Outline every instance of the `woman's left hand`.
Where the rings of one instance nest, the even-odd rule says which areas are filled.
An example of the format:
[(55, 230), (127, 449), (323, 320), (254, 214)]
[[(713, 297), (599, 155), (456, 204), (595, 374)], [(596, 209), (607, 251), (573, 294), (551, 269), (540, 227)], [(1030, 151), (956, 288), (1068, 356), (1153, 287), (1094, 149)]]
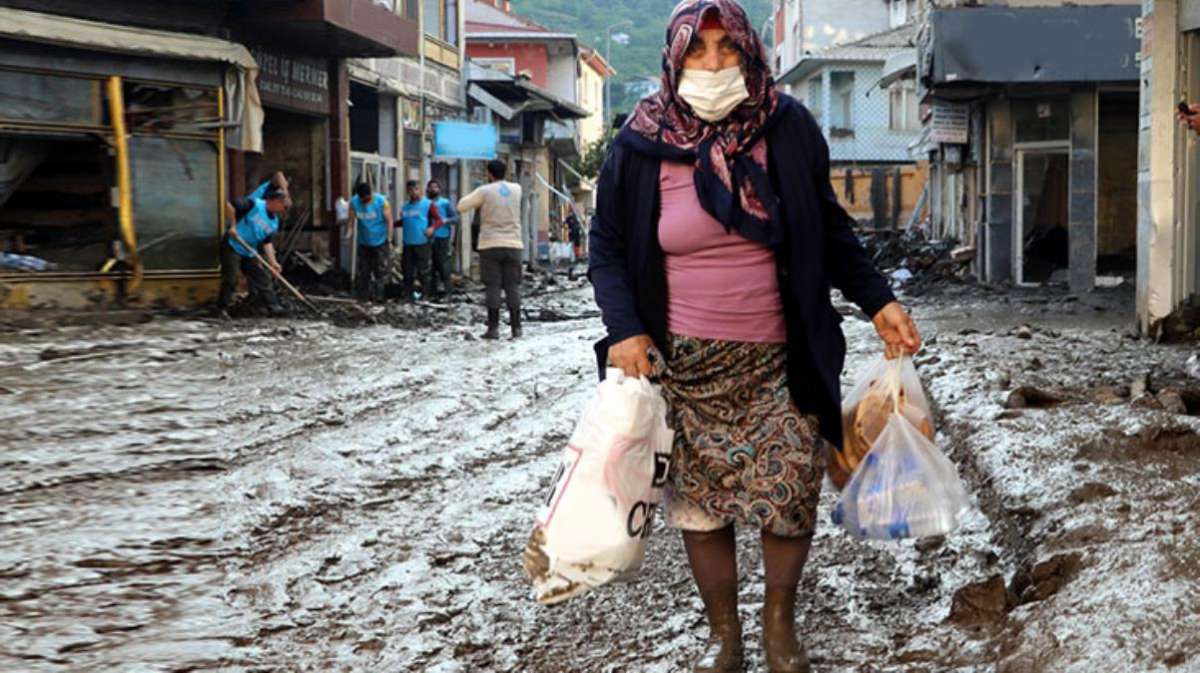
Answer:
[(921, 347), (921, 338), (914, 322), (899, 302), (893, 301), (880, 310), (873, 318), (873, 323), (881, 339), (885, 345), (885, 356), (890, 360), (905, 354), (915, 354)]

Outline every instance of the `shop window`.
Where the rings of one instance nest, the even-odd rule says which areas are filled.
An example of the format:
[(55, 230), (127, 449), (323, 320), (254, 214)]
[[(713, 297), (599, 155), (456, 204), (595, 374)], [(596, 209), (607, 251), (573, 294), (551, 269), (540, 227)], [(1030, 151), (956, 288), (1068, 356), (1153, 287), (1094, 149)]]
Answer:
[(147, 270), (210, 269), (217, 267), (219, 218), (218, 199), (218, 153), (214, 144), (206, 140), (174, 139), (146, 136), (133, 136), (129, 142), (131, 171), (133, 179), (133, 202), (139, 247), (144, 249), (143, 264)]
[(1015, 137), (1017, 143), (1069, 140), (1070, 134), (1070, 119), (1069, 100), (1063, 99), (1017, 99), (1012, 101), (1012, 109), (1015, 128)]
[(0, 175), (5, 175), (5, 185), (0, 194), (0, 250), (34, 256), (56, 265), (57, 270), (67, 272), (95, 272), (112, 253), (112, 244), (117, 238), (116, 211), (111, 202), (114, 166), (106, 145), (82, 136), (76, 139), (39, 138), (35, 136), (7, 136), (0, 134)]
[(178, 133), (209, 133), (222, 122), (216, 89), (200, 89), (125, 81), (123, 87), (128, 130), (132, 133), (146, 132), (151, 133), (173, 132)]
[(102, 125), (104, 104), (99, 81), (86, 79), (53, 76), (0, 70), (0, 120), (7, 120), (51, 124), (67, 124), (93, 127)]
[[(0, 187), (0, 249), (42, 258), (61, 272), (97, 273), (117, 251), (118, 231), (114, 201), (116, 162), (111, 145), (112, 125), (103, 79), (57, 76), (0, 70)], [(219, 199), (218, 90), (125, 80), (122, 88), (129, 139), (134, 225), (147, 270), (214, 269), (217, 265), (220, 206)]]

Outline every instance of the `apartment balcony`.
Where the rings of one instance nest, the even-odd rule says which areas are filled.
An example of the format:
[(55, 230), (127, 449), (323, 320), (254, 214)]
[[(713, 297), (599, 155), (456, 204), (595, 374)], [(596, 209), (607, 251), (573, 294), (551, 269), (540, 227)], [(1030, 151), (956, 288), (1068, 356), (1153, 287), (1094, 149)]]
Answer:
[(334, 57), (374, 57), (419, 56), (420, 32), (417, 22), (400, 15), (402, 0), (245, 0), (234, 18), (239, 33), (313, 54)]

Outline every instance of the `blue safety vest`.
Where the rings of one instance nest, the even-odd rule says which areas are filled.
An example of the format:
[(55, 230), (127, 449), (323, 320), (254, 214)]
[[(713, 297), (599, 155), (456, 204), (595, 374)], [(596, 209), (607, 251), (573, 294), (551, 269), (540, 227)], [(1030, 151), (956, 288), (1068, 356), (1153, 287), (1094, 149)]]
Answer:
[(255, 258), (254, 251), (258, 250), (264, 242), (271, 238), (278, 230), (278, 219), (268, 211), (266, 201), (260, 198), (252, 198), (253, 206), (235, 225), (238, 236), (248, 245), (249, 249), (238, 242), (233, 236), (229, 237), (230, 246), (241, 256), (247, 258)]
[[(450, 212), (452, 208), (452, 203), (447, 197), (440, 197), (434, 202), (438, 209), (444, 223), (448, 221), (451, 216)], [(435, 231), (434, 239), (447, 239), (451, 237), (452, 226), (446, 223), (444, 226)]]
[(364, 206), (361, 200), (357, 195), (351, 198), (350, 205), (354, 209), (357, 220), (357, 226), (358, 244), (369, 247), (378, 247), (387, 243), (387, 222), (384, 215), (384, 210), (388, 200), (381, 194), (375, 194), (369, 203)]
[(430, 225), (428, 213), (432, 202), (427, 198), (423, 198), (416, 202), (406, 201), (402, 210), (403, 232), (403, 243), (407, 246), (416, 246), (428, 244), (429, 240), (425, 232)]

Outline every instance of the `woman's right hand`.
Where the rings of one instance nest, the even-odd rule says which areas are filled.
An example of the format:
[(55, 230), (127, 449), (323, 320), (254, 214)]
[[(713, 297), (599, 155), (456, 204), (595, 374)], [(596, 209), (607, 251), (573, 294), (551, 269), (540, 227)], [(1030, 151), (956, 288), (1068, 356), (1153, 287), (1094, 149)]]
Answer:
[(635, 378), (642, 377), (647, 377), (652, 373), (652, 369), (648, 353), (654, 346), (653, 340), (647, 335), (643, 334), (628, 338), (610, 347), (608, 353), (608, 362), (610, 366), (620, 369), (627, 376)]

